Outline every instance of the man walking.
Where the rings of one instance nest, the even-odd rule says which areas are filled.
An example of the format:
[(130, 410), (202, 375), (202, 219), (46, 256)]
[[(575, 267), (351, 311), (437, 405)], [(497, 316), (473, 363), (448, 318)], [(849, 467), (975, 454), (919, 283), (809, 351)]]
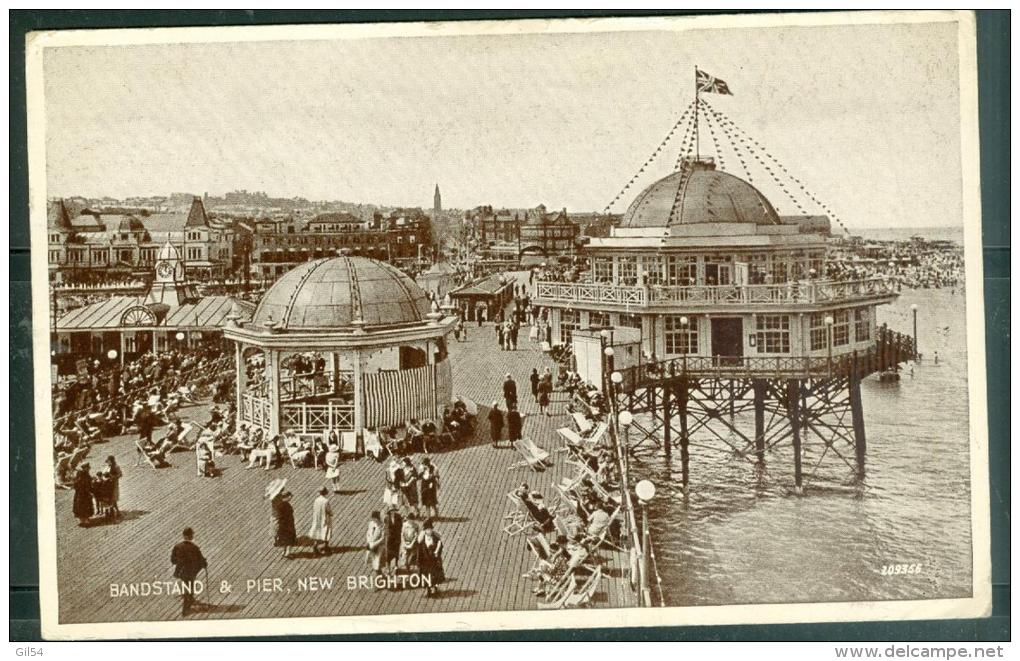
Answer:
[(490, 426), (490, 434), (492, 446), (498, 449), (504, 422), (504, 416), (498, 405), (498, 401), (493, 401), (491, 410), (488, 414), (488, 419)]
[(207, 562), (197, 545), (193, 543), (194, 531), (189, 527), (183, 530), (183, 540), (173, 547), (171, 555), (171, 562), (175, 568), (173, 576), (182, 582), (182, 617), (190, 614), (195, 602), (194, 596), (195, 580), (199, 572), (207, 567)]
[(508, 437), (512, 448), (514, 441), (521, 440), (522, 436), (522, 417), (520, 413), (516, 408), (516, 404), (509, 407), (506, 416), (507, 421)]
[(503, 391), (507, 409), (516, 407), (517, 401), (517, 389), (515, 381), (512, 378), (510, 373), (507, 373), (503, 385)]

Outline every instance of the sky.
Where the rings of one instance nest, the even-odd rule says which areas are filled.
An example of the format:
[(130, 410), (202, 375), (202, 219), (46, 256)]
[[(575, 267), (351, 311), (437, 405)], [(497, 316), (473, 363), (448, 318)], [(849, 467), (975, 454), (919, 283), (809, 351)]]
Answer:
[[(481, 205), (601, 211), (640, 168), (692, 100), (694, 66), (726, 81), (734, 96), (706, 95), (706, 99), (770, 151), (850, 228), (959, 225), (962, 221), (957, 33), (955, 23), (428, 37), (46, 48), (44, 59), (48, 197), (167, 195), (174, 192), (221, 194), (234, 189), (260, 190), (276, 196), (429, 208), (438, 182), (446, 209)], [(621, 213), (639, 190), (673, 169), (680, 136), (610, 210)], [(784, 215), (797, 210), (766, 175), (753, 180)], [(727, 171), (743, 177), (738, 164), (724, 151)], [(702, 130), (702, 150), (712, 156), (712, 139)], [(807, 212), (821, 211), (801, 194)]]

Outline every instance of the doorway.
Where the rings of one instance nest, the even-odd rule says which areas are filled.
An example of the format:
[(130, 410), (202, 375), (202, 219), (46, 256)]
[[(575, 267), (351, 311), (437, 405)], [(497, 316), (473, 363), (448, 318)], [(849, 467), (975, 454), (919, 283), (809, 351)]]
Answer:
[(711, 331), (712, 353), (720, 365), (739, 365), (743, 356), (743, 320), (738, 317), (728, 317), (724, 318), (711, 318)]

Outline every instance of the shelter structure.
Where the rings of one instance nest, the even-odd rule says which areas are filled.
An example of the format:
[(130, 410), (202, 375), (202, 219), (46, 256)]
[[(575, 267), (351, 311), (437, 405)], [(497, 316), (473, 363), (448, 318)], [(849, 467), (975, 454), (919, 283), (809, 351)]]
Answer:
[(499, 319), (504, 308), (513, 298), (513, 291), (512, 284), (503, 274), (494, 274), (478, 279), (448, 292), (453, 303), (461, 312), (465, 320), (478, 321), (491, 321)]
[(56, 342), (53, 349), (55, 361), (61, 368), (83, 357), (105, 357), (125, 361), (150, 351), (165, 351), (179, 347), (190, 347), (222, 338), (222, 328), (229, 317), (249, 319), (255, 307), (252, 303), (229, 296), (199, 296), (194, 285), (186, 279), (183, 261), (177, 248), (168, 240), (160, 249), (154, 262), (152, 283), (141, 296), (119, 295), (106, 298), (71, 310), (57, 319), (55, 325)]
[(310, 261), (287, 272), (265, 293), (250, 322), (232, 321), (224, 330), (226, 339), (235, 343), (237, 422), (273, 435), (289, 429), (301, 434), (320, 434), (327, 429), (354, 433), (347, 436), (360, 439), (364, 430), (399, 425), (411, 419), (435, 419), (452, 399), (452, 375), (446, 342), (457, 318), (443, 315), (436, 304), (431, 311), (425, 292), (398, 268), (370, 258), (347, 255)]

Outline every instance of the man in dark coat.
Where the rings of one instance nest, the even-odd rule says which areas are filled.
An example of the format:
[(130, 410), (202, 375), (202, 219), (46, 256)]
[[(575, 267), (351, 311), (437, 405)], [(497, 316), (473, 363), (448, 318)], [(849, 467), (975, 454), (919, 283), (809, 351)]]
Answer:
[(516, 409), (516, 405), (508, 408), (508, 411), (506, 415), (508, 432), (508, 439), (513, 445), (513, 442), (521, 439), (522, 421), (520, 412)]
[(502, 412), (498, 406), (498, 401), (494, 401), (487, 417), (490, 425), (490, 434), (492, 446), (498, 449), (504, 423), (504, 417)]
[(90, 466), (87, 462), (79, 467), (75, 476), (73, 486), (74, 490), (73, 511), (74, 516), (79, 520), (79, 526), (85, 526), (94, 513), (94, 507), (92, 491), (92, 482), (90, 474)]
[(395, 506), (390, 506), (386, 511), (383, 522), (383, 552), (381, 566), (382, 571), (388, 573), (392, 562), (395, 567), (399, 560), (399, 555), (401, 540), (401, 532), (403, 524), (403, 519), (398, 510)]
[(503, 391), (508, 411), (511, 408), (516, 406), (517, 402), (517, 389), (516, 384), (509, 373), (507, 373), (503, 384)]
[(180, 580), (182, 584), (182, 616), (188, 616), (195, 602), (193, 591), (195, 580), (199, 572), (207, 567), (207, 562), (197, 545), (193, 543), (194, 531), (189, 527), (183, 530), (183, 540), (173, 547), (171, 555), (171, 562), (174, 566), (174, 577)]

